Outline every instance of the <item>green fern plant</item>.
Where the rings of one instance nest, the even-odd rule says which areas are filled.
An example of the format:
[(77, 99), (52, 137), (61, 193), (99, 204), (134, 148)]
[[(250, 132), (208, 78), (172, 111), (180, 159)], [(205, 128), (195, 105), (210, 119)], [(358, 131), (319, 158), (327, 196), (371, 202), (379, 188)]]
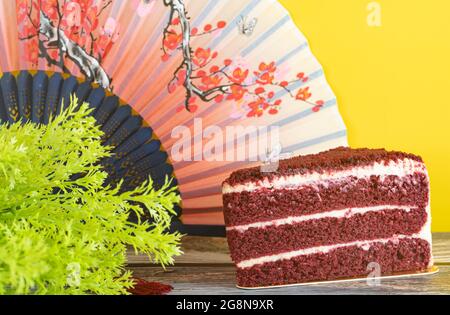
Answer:
[[(164, 265), (173, 264), (173, 257), (181, 254), (179, 247), (181, 234), (168, 232), (175, 205), (181, 200), (174, 188), (169, 188), (169, 182), (159, 190), (153, 189), (151, 178), (133, 191), (120, 193), (120, 184), (116, 187), (103, 187), (107, 174), (98, 163), (100, 159), (111, 155), (111, 148), (101, 145), (102, 133), (90, 113), (88, 103), (77, 107), (78, 100), (74, 97), (67, 109), (58, 116), (54, 117), (48, 125), (39, 125), (31, 123), (19, 123), (0, 126), (0, 294), (127, 294), (127, 290), (133, 286), (131, 272), (125, 269), (127, 246), (131, 246), (137, 252), (145, 253), (151, 261)], [(137, 223), (128, 222), (128, 217), (133, 212), (138, 219)], [(151, 217), (151, 221), (141, 219), (144, 215)]]

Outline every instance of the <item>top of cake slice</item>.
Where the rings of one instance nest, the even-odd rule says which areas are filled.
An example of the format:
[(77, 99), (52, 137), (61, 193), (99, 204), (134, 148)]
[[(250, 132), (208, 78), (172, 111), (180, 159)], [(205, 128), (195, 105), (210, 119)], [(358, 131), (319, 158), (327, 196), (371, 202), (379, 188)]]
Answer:
[(301, 174), (301, 175), (313, 172), (323, 173), (323, 172), (347, 170), (353, 167), (370, 165), (376, 162), (381, 163), (388, 163), (391, 161), (397, 161), (407, 159), (423, 163), (422, 158), (416, 155), (397, 151), (388, 151), (384, 149), (368, 149), (366, 148), (354, 149), (346, 147), (339, 147), (316, 154), (305, 155), (279, 161), (279, 165), (277, 171), (273, 172), (262, 172), (260, 167), (255, 167), (238, 170), (232, 173), (224, 183), (230, 185), (240, 184), (251, 181), (255, 181), (267, 179), (269, 180), (275, 177)]

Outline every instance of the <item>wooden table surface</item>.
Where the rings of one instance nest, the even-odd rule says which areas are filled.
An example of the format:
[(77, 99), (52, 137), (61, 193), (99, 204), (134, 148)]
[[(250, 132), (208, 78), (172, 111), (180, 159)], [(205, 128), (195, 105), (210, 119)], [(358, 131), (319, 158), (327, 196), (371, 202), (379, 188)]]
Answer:
[(450, 233), (434, 233), (433, 238), (433, 253), (435, 264), (439, 269), (438, 274), (395, 279), (382, 279), (378, 286), (369, 286), (366, 281), (288, 287), (259, 290), (244, 290), (235, 288), (235, 269), (229, 257), (227, 244), (225, 238), (199, 237), (184, 237), (182, 247), (184, 254), (177, 259), (175, 265), (169, 267), (165, 270), (158, 266), (152, 265), (142, 256), (129, 254), (128, 263), (135, 276), (151, 281), (158, 281), (170, 284), (175, 288), (171, 294), (194, 295), (261, 294), (265, 295), (276, 294), (403, 294), (450, 294)]

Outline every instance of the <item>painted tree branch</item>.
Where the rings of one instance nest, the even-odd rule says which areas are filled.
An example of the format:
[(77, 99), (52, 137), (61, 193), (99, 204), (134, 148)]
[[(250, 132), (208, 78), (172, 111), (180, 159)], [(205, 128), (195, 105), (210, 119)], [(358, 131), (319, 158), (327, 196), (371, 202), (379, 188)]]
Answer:
[(41, 10), (40, 15), (40, 26), (39, 33), (43, 35), (47, 40), (47, 45), (60, 47), (61, 51), (80, 68), (81, 72), (90, 80), (94, 81), (104, 88), (110, 88), (111, 81), (105, 70), (101, 66), (98, 60), (89, 54), (81, 47), (66, 36), (62, 30), (55, 27), (48, 17)]
[(39, 56), (45, 59), (49, 65), (53, 65), (61, 68), (63, 72), (69, 73), (69, 69), (63, 64), (61, 64), (61, 62), (54, 59), (47, 53), (47, 49), (42, 41), (39, 41), (39, 45), (38, 43), (39, 49)]
[(164, 31), (164, 38), (166, 37), (174, 17), (177, 16), (180, 22), (182, 36), (181, 49), (183, 56), (183, 60), (173, 75), (176, 76), (179, 71), (183, 69), (186, 71), (186, 76), (183, 84), (186, 90), (185, 108), (189, 111), (189, 103), (191, 98), (195, 95), (199, 97), (202, 101), (209, 102), (219, 93), (227, 93), (230, 87), (235, 84), (230, 84), (218, 86), (207, 90), (202, 90), (193, 82), (192, 77), (194, 69), (193, 67), (192, 50), (190, 45), (191, 35), (191, 26), (185, 9), (184, 0), (164, 0), (164, 5), (170, 8), (170, 17), (167, 25)]
[[(292, 99), (312, 106), (312, 111), (317, 112), (326, 104), (322, 99), (311, 100), (313, 94), (308, 86), (303, 86), (310, 80), (304, 72), (299, 72), (294, 80), (280, 80), (280, 71), (275, 61), (269, 62), (261, 61), (253, 71), (245, 62), (228, 59), (224, 59), (217, 63), (219, 53), (207, 47), (192, 47), (191, 38), (210, 34), (225, 27), (227, 21), (218, 21), (215, 27), (209, 23), (204, 25), (201, 32), (198, 27), (191, 27), (183, 0), (164, 0), (164, 5), (170, 9), (169, 20), (163, 31), (162, 59), (165, 63), (172, 56), (181, 50), (182, 60), (173, 73), (173, 77), (167, 86), (170, 94), (179, 86), (183, 86), (186, 93), (184, 107), (189, 111), (194, 112), (199, 106), (195, 103), (197, 98), (204, 102), (214, 101), (220, 103), (225, 100), (234, 102), (239, 106), (239, 110), (246, 112), (247, 117), (260, 117), (266, 112), (274, 116), (279, 112), (283, 94), (288, 94)], [(242, 17), (244, 24), (246, 18)]]

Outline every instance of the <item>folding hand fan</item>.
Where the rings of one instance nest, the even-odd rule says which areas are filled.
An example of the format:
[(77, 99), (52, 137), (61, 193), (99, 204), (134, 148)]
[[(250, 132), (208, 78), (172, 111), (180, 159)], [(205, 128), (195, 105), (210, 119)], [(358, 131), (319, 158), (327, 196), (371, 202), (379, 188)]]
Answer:
[(223, 230), (221, 183), (233, 170), (258, 164), (279, 153), (295, 155), (311, 153), (346, 144), (346, 130), (337, 108), (336, 100), (324, 77), (322, 68), (312, 54), (305, 38), (295, 26), (287, 12), (275, 0), (132, 0), (128, 1), (112, 0), (9, 0), (0, 2), (0, 44), (3, 102), (0, 111), (2, 120), (15, 121), (21, 116), (44, 123), (72, 91), (96, 108), (94, 114), (107, 135), (106, 142), (116, 146), (116, 156), (104, 163), (111, 175), (111, 181), (125, 178), (130, 188), (149, 175), (159, 179), (166, 174), (174, 175), (182, 197), (182, 224), (177, 227), (183, 231), (210, 234)]

